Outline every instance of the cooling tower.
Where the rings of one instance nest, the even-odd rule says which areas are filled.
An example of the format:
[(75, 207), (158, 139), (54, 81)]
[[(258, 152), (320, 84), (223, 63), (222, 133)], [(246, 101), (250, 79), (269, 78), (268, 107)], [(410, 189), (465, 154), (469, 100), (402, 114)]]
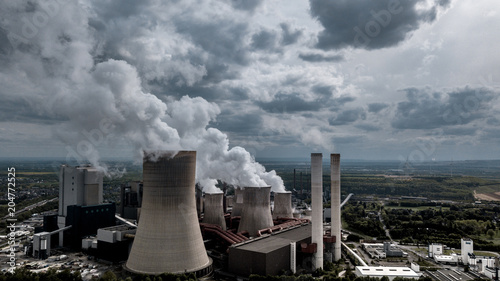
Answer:
[(231, 216), (241, 216), (243, 211), (244, 193), (243, 189), (235, 188), (235, 194), (233, 200), (233, 204)]
[(205, 204), (204, 211), (204, 215), (203, 222), (206, 223), (218, 225), (224, 230), (226, 230), (226, 225), (224, 217), (223, 204), (223, 193), (205, 193), (205, 198), (204, 202)]
[(155, 162), (145, 155), (143, 165), (143, 198), (140, 218), (136, 234), (126, 266), (127, 270), (140, 274), (158, 275), (165, 272), (174, 273), (194, 272), (199, 277), (211, 271), (211, 261), (208, 257), (205, 249), (199, 225), (196, 211), (195, 194), (196, 151), (180, 151), (174, 157), (172, 152), (164, 152)]
[(340, 154), (331, 154), (331, 161), (330, 165), (331, 171), (331, 235), (336, 237), (336, 241), (334, 244), (333, 255), (334, 253), (334, 261), (338, 261), (341, 257), (341, 208), (340, 175)]
[(314, 269), (323, 268), (323, 207), (322, 194), (323, 188), (322, 173), (323, 175), (322, 166), (322, 153), (311, 153), (311, 192), (312, 218), (311, 216), (312, 224), (312, 231), (311, 242), (317, 244), (317, 251), (318, 252), (314, 253), (313, 262)]
[(250, 236), (256, 236), (258, 231), (259, 230), (271, 227), (274, 225), (273, 223), (270, 206), (270, 194), (271, 186), (266, 187), (245, 187), (243, 195), (244, 206), (238, 230), (238, 232), (245, 231), (245, 230), (249, 232)]
[(275, 192), (274, 197), (274, 204), (273, 219), (277, 219), (278, 217), (283, 218), (292, 218), (293, 216), (293, 212), (291, 204), (291, 192)]

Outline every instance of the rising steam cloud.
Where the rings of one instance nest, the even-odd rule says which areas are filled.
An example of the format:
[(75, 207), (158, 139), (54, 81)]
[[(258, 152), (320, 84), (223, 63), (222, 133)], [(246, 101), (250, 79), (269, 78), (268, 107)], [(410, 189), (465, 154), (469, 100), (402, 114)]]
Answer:
[[(96, 148), (101, 144), (110, 145), (109, 140), (121, 140), (133, 146), (139, 160), (143, 150), (197, 150), (197, 180), (207, 191), (214, 192), (217, 179), (237, 186), (262, 186), (271, 185), (275, 191), (284, 190), (283, 180), (273, 171), (268, 172), (242, 147), (229, 148), (228, 135), (208, 126), (221, 112), (217, 104), (211, 103), (200, 97), (183, 96), (179, 99), (167, 97), (163, 100), (145, 90), (145, 75), (155, 79), (163, 75), (156, 70), (144, 73), (144, 61), (153, 63), (155, 59), (142, 60), (135, 65), (133, 60), (106, 58), (103, 49), (106, 44), (112, 44), (112, 38), (102, 39), (104, 31), (99, 29), (99, 24), (92, 20), (94, 14), (89, 3), (82, 2), (47, 0), (42, 3), (27, 1), (4, 1), (1, 5), (1, 21), (0, 37), (8, 39), (0, 44), (0, 61), (3, 65), (0, 75), (6, 105), (22, 105), (26, 112), (54, 124), (54, 135), (67, 144), (74, 158), (82, 158), (103, 169), (107, 168), (100, 160), (100, 154)], [(184, 65), (187, 73), (192, 73), (187, 83), (192, 83), (206, 72), (198, 66)], [(162, 68), (165, 58), (159, 58), (155, 68), (170, 72), (172, 67)], [(163, 73), (165, 77), (171, 74)]]

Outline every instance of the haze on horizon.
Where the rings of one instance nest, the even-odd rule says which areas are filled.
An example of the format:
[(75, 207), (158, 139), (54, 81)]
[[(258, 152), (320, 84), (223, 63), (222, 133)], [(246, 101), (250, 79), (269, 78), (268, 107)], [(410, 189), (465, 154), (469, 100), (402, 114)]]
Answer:
[[(400, 0), (368, 1), (261, 1), (119, 1), (81, 0), (69, 3), (57, 0), (35, 1), (24, 0), (0, 2), (0, 98), (0, 157), (69, 157), (82, 141), (92, 142), (102, 157), (133, 157), (138, 144), (149, 146), (162, 142), (181, 143), (187, 138), (192, 143), (212, 136), (223, 137), (210, 128), (217, 129), (227, 135), (229, 148), (241, 146), (257, 158), (270, 157), (307, 157), (311, 152), (342, 153), (342, 159), (435, 161), (490, 159), (500, 159), (500, 52), (500, 39), (496, 36), (500, 18), (497, 1)], [(151, 134), (150, 125), (170, 126)]]

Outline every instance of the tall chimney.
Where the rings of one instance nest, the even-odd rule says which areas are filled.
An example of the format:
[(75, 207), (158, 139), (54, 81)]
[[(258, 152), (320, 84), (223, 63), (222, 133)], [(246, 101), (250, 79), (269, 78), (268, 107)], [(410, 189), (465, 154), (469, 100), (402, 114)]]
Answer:
[(322, 195), (323, 191), (322, 172), (322, 153), (311, 153), (311, 191), (312, 217), (312, 233), (311, 242), (317, 244), (317, 252), (314, 254), (312, 262), (314, 269), (323, 268), (323, 204)]
[(273, 219), (277, 219), (278, 217), (283, 218), (291, 218), (293, 217), (293, 213), (291, 203), (291, 192), (275, 192), (274, 195), (274, 204)]
[(274, 225), (273, 223), (270, 206), (270, 195), (271, 185), (266, 187), (245, 187), (243, 195), (244, 200), (244, 205), (241, 220), (239, 225), (238, 232), (245, 231), (245, 230), (249, 232), (250, 236), (256, 236), (258, 231), (259, 230), (271, 227)]
[(334, 257), (334, 261), (338, 261), (341, 257), (341, 209), (340, 205), (341, 203), (340, 180), (340, 154), (331, 154), (331, 193), (331, 235), (336, 237), (333, 251)]
[(224, 230), (226, 230), (226, 225), (224, 217), (223, 206), (223, 193), (205, 193), (204, 207), (204, 215), (203, 222), (206, 223), (218, 225)]
[(243, 209), (244, 203), (243, 205), (244, 199), (244, 192), (242, 189), (235, 187), (235, 194), (233, 200), (233, 204), (231, 216), (233, 217), (242, 215)]
[(195, 192), (196, 151), (169, 152), (165, 151), (158, 157), (157, 161), (150, 160), (152, 155), (145, 153), (143, 165), (143, 197), (141, 215), (136, 234), (126, 266), (127, 270), (139, 274), (157, 275), (165, 272), (174, 273), (188, 273), (192, 272), (199, 276), (205, 275), (210, 272), (212, 261), (208, 258), (199, 226), (196, 209)]

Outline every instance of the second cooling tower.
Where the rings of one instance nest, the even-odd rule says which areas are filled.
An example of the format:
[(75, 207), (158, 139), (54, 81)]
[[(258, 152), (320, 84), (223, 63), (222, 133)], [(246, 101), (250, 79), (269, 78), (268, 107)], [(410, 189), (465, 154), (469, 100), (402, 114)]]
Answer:
[(293, 212), (291, 204), (291, 192), (275, 192), (274, 195), (274, 204), (273, 219), (282, 218), (292, 218), (293, 216)]
[(223, 203), (223, 193), (205, 193), (205, 197), (204, 204), (205, 202), (203, 223), (206, 223), (218, 225), (224, 230), (226, 230), (226, 223), (224, 218)]
[(176, 154), (169, 152), (162, 153), (156, 161), (150, 159), (152, 155), (145, 155), (143, 165), (143, 197), (141, 215), (135, 237), (126, 267), (131, 272), (142, 274), (157, 275), (165, 272), (174, 273), (185, 273), (193, 272), (198, 276), (206, 275), (211, 269), (211, 260), (208, 258), (201, 234), (196, 211), (195, 192), (196, 151), (181, 151)]
[(262, 229), (268, 228), (273, 226), (273, 222), (270, 207), (270, 194), (271, 186), (266, 187), (245, 187), (243, 197), (243, 210), (238, 230), (238, 232), (247, 231), (249, 232), (250, 236), (256, 236), (258, 231)]

